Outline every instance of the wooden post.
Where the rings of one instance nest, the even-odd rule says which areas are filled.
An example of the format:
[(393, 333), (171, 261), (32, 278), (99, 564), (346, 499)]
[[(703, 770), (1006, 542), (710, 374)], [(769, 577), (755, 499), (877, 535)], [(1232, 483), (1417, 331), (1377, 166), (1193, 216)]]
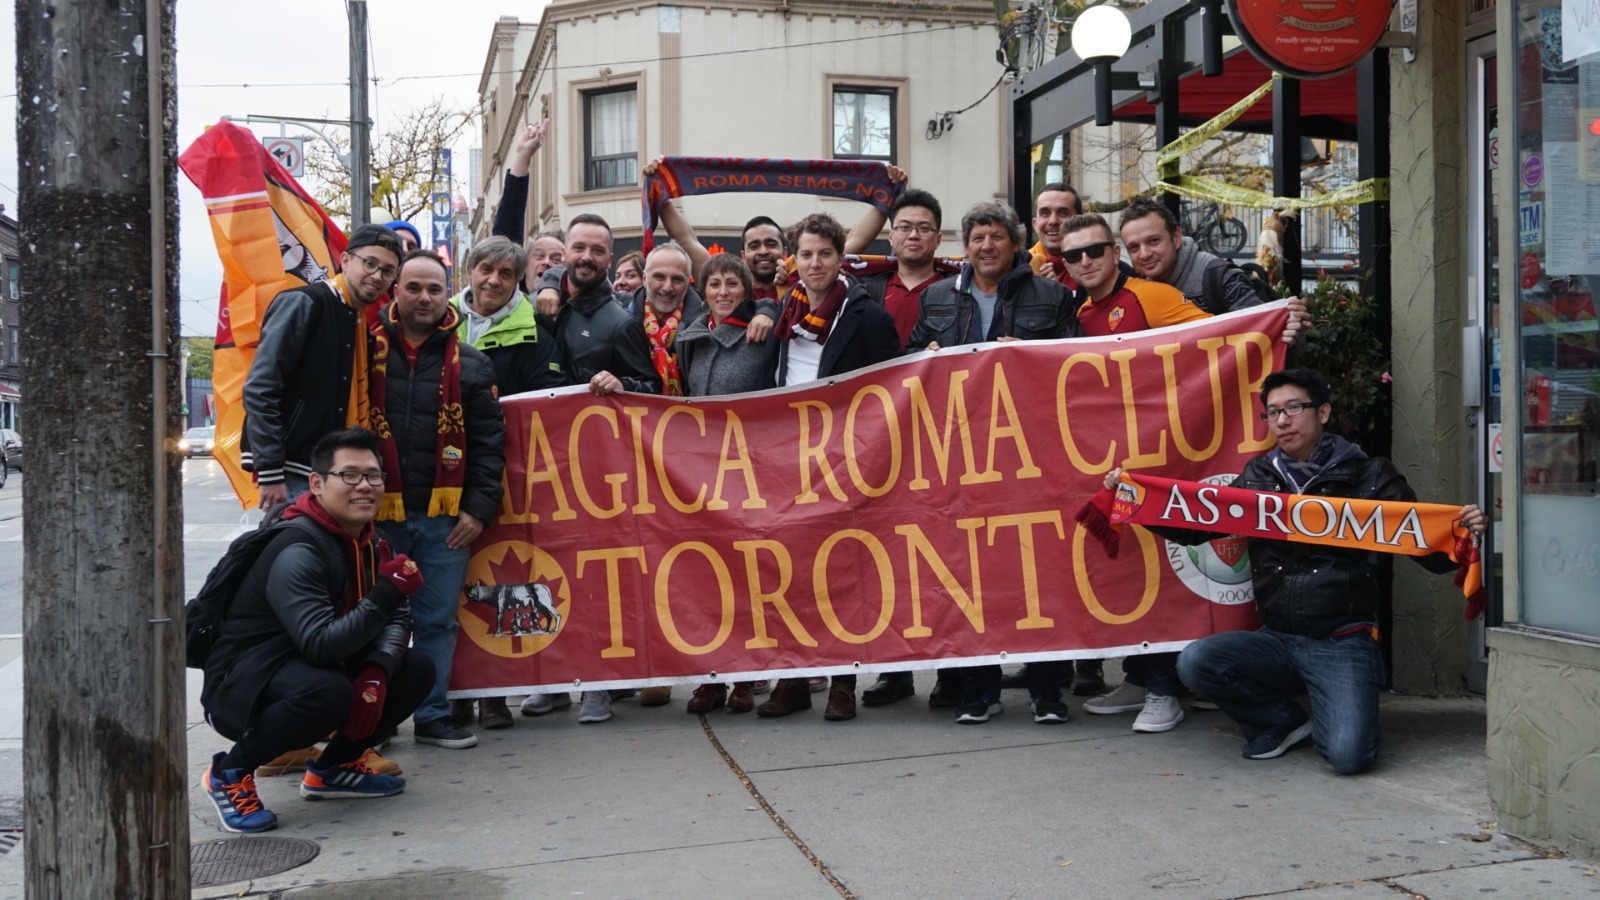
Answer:
[(24, 504), (25, 841), (27, 895), (34, 898), (189, 896), (189, 842), (182, 646), (182, 559), (179, 460), (170, 447), (179, 430), (178, 365), (173, 0), (108, 0), (96, 3), (17, 0), (21, 276), (30, 293), (20, 312), (25, 346), (23, 393), (30, 398), (30, 453)]

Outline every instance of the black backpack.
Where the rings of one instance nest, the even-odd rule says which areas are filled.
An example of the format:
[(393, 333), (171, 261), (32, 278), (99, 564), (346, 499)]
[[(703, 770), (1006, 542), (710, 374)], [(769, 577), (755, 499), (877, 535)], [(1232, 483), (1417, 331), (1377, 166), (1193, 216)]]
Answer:
[(1203, 285), (1200, 306), (1206, 311), (1215, 315), (1229, 312), (1223, 288), (1223, 282), (1230, 269), (1240, 269), (1246, 273), (1250, 284), (1257, 296), (1257, 303), (1271, 303), (1281, 299), (1272, 286), (1268, 274), (1264, 268), (1255, 262), (1235, 263), (1228, 260), (1217, 260), (1207, 267), (1203, 274)]
[(311, 531), (294, 526), (294, 520), (283, 520), (282, 514), (289, 504), (284, 502), (270, 509), (258, 528), (235, 539), (208, 575), (198, 593), (185, 603), (186, 665), (190, 668), (203, 669), (232, 601), (257, 560), (265, 549), (286, 528), (303, 535), (293, 543), (313, 543), (322, 546)]

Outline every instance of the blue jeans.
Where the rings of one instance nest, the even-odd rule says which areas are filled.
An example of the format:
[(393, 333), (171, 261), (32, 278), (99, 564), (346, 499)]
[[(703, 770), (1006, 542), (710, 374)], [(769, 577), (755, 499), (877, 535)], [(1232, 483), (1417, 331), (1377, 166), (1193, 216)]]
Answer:
[(307, 476), (303, 476), (293, 473), (286, 473), (284, 480), (286, 491), (286, 499), (292, 502), (302, 495), (309, 492), (309, 481)]
[(1122, 665), (1125, 682), (1147, 689), (1150, 693), (1172, 697), (1180, 695), (1184, 686), (1179, 677), (1176, 666), (1179, 653), (1170, 652), (1125, 656)]
[(470, 549), (449, 550), (444, 541), (458, 521), (456, 516), (425, 516), (421, 511), (407, 511), (404, 522), (379, 522), (378, 535), (388, 542), (393, 553), (407, 555), (418, 565), (424, 581), (423, 585), (410, 599), (413, 622), (412, 643), (414, 650), (425, 655), (432, 661), (435, 673), (434, 685), (414, 714), (414, 723), (423, 724), (444, 718), (451, 713), (446, 695), (456, 641), (458, 606), (470, 556)]
[(1305, 721), (1306, 713), (1291, 697), (1301, 693), (1309, 694), (1314, 722), (1312, 736), (1315, 747), (1340, 774), (1358, 774), (1376, 762), (1381, 738), (1378, 697), (1386, 676), (1378, 642), (1363, 633), (1333, 638), (1317, 639), (1263, 629), (1257, 632), (1230, 632), (1211, 635), (1188, 645), (1179, 656), (1177, 668), (1182, 681), (1213, 702), (1242, 726), (1248, 739), (1268, 731), (1282, 736)]

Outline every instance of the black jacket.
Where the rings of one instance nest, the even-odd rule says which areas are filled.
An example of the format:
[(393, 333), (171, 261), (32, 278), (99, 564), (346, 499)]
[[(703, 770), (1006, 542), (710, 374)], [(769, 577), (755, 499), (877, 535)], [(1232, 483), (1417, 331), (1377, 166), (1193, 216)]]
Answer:
[[(392, 320), (393, 304), (382, 315), (383, 327), (390, 341), (385, 386), (384, 416), (394, 436), (400, 460), (405, 509), (408, 514), (426, 515), (436, 472), (440, 382), (448, 333), (456, 328), (456, 312), (450, 308), (441, 327), (417, 349), (415, 369), (407, 362), (400, 325)], [(502, 495), (504, 428), (503, 413), (496, 397), (494, 368), (486, 356), (460, 340), (460, 386), (466, 437), (463, 449), (465, 470), (460, 509), (484, 523), (492, 522), (497, 515)]]
[(329, 282), (279, 293), (269, 306), (261, 327), (261, 338), (242, 393), (245, 415), (240, 458), (245, 469), (254, 471), (260, 484), (282, 483), (286, 470), (307, 478), (311, 472), (311, 451), (322, 436), (345, 427), (354, 362), (358, 320), (362, 313), (347, 304)]
[[(565, 297), (554, 328), (561, 364), (570, 385), (585, 385), (600, 371), (610, 372), (621, 380), (625, 390), (640, 393), (660, 394), (662, 386), (651, 359), (648, 343), (640, 320), (615, 301), (609, 282), (602, 279), (598, 284), (574, 297)], [(565, 267), (554, 267), (546, 273), (560, 279), (565, 275)]]
[[(899, 336), (892, 317), (861, 285), (852, 285), (823, 345), (817, 375), (819, 379), (835, 376), (897, 357), (901, 354)], [(793, 341), (780, 340), (778, 329), (774, 328), (766, 343), (765, 376), (764, 388), (785, 386), (789, 348)]]
[[(1384, 553), (1251, 537), (1248, 546), (1256, 603), (1267, 629), (1321, 639), (1352, 626), (1377, 622), (1379, 597), (1378, 574)], [(1298, 492), (1274, 464), (1278, 451), (1251, 460), (1231, 486), (1261, 491), (1351, 498), (1415, 502), (1416, 495), (1389, 459), (1360, 457), (1333, 463)], [(1218, 538), (1217, 533), (1156, 527), (1155, 532), (1176, 543), (1196, 545)], [(1445, 553), (1412, 558), (1431, 571), (1444, 572), (1456, 567)]]
[(410, 639), (411, 619), (405, 596), (387, 580), (380, 581), (348, 612), (344, 612), (353, 558), (370, 573), (376, 568), (376, 545), (334, 535), (307, 515), (285, 522), (282, 533), (262, 551), (230, 605), (206, 664), (202, 703), (209, 719), (221, 735), (237, 741), (250, 726), (261, 690), (286, 661), (297, 656), (312, 665), (354, 676), (368, 664), (377, 664), (391, 677), (399, 667)]
[(970, 264), (963, 264), (960, 274), (931, 285), (922, 292), (920, 314), (907, 342), (907, 351), (922, 350), (935, 341), (944, 346), (976, 343), (1002, 336), (1033, 340), (1074, 337), (1080, 334), (1071, 295), (1060, 283), (1033, 274), (1024, 256), (1019, 264), (1001, 280), (998, 286), (998, 320), (985, 335), (977, 335), (977, 304), (972, 295), (973, 273)]

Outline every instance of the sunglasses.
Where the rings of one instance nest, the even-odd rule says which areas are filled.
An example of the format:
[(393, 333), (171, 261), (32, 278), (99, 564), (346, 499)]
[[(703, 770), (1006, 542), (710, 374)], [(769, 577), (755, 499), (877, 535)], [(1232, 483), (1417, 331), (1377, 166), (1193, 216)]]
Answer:
[(1088, 245), (1084, 247), (1063, 250), (1062, 256), (1068, 264), (1079, 264), (1086, 255), (1091, 259), (1099, 259), (1104, 256), (1107, 250), (1115, 246), (1115, 242), (1105, 241)]

